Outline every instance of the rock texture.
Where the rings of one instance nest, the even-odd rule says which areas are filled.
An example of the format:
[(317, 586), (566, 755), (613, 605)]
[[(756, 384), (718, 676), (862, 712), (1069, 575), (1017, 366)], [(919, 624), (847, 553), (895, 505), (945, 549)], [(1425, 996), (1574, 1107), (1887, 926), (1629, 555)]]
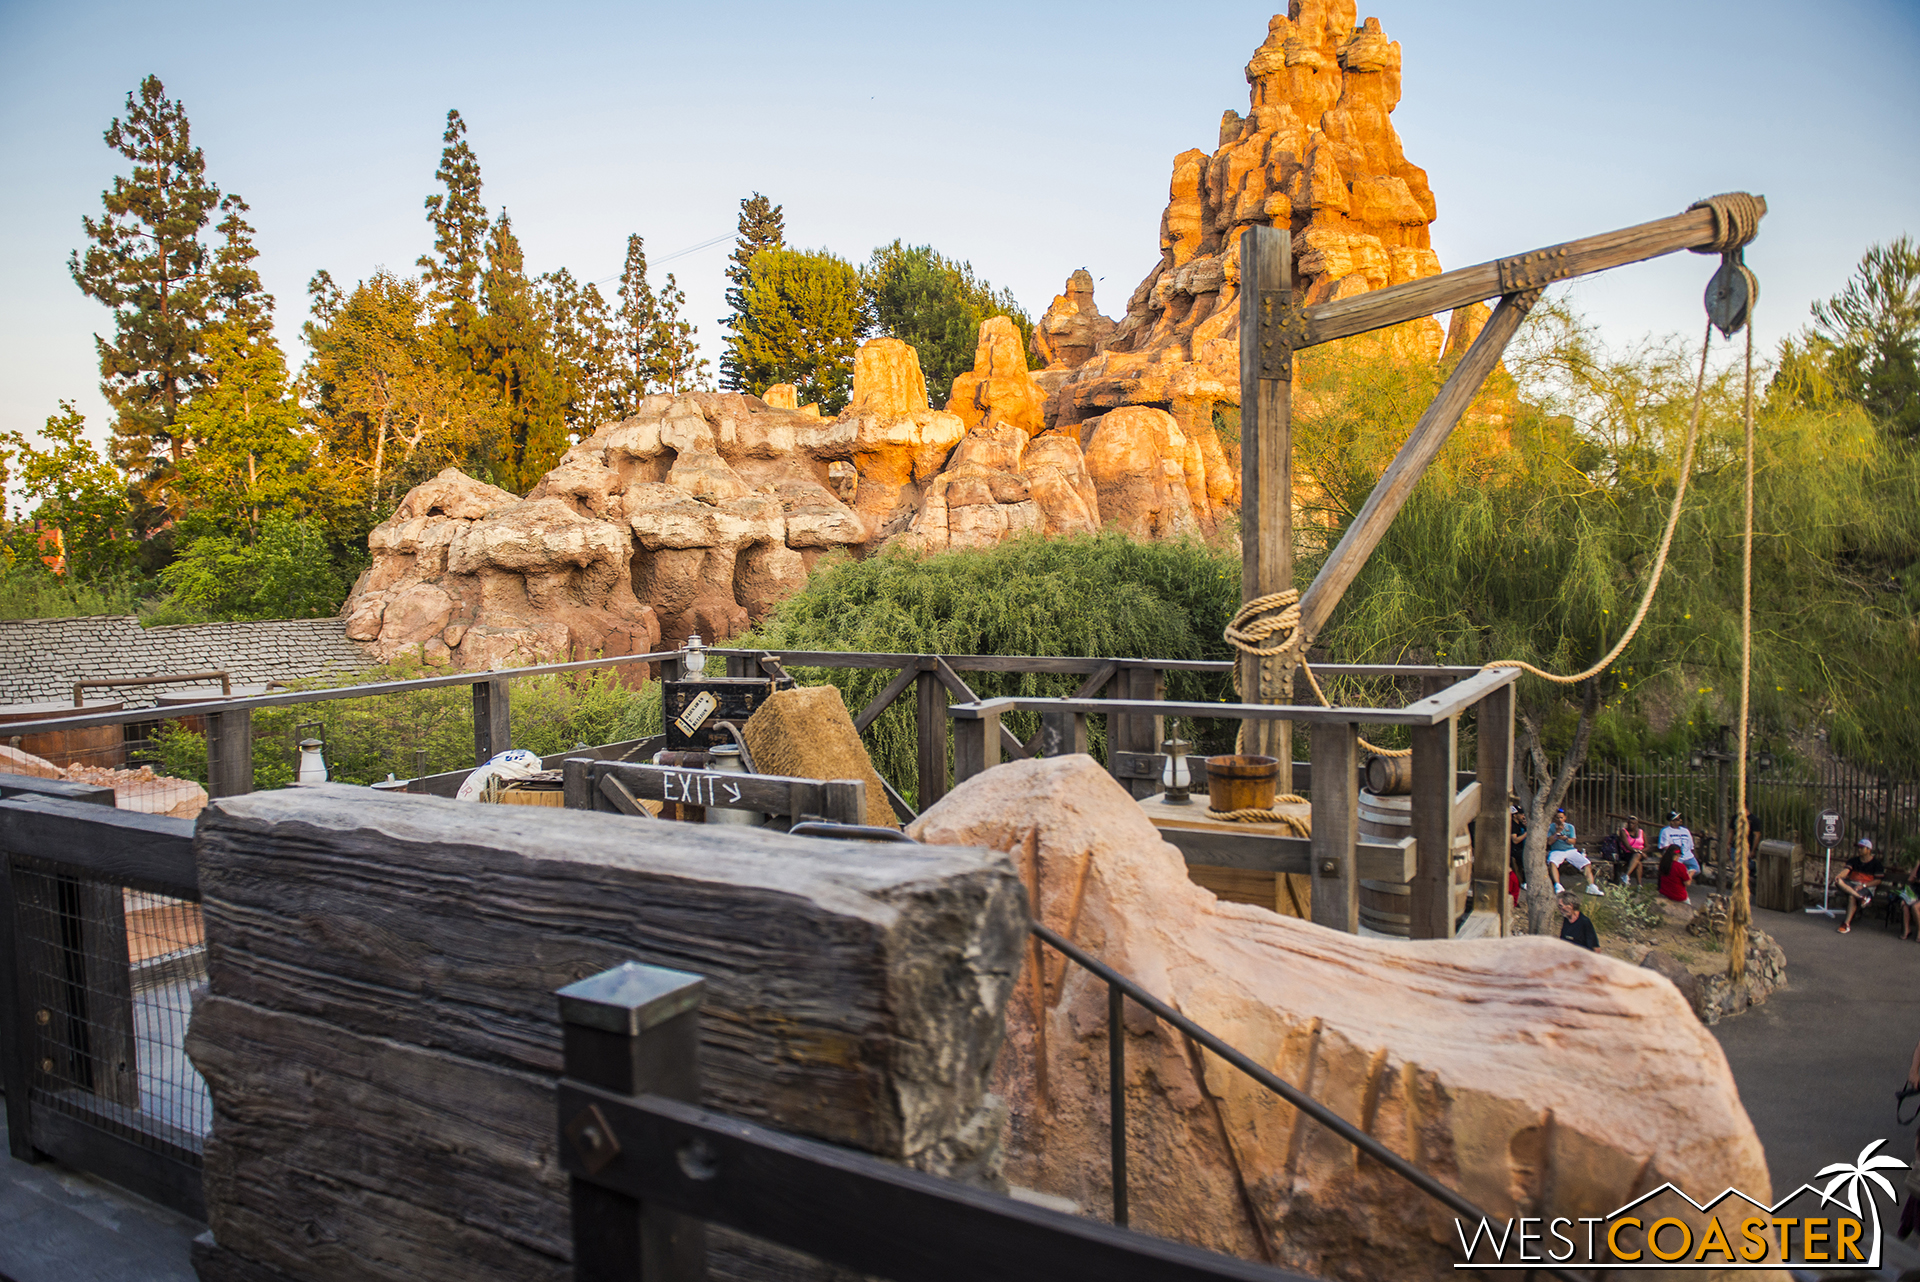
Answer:
[[(962, 785), (908, 829), (918, 840), (1009, 851), (1041, 920), (1485, 1207), (1492, 1215), (1599, 1215), (1670, 1179), (1703, 1200), (1731, 1185), (1764, 1197), (1771, 1187), (1762, 1151), (1719, 1048), (1669, 982), (1652, 972), (1544, 939), (1404, 943), (1347, 936), (1252, 906), (1224, 903), (1188, 879), (1182, 859), (1089, 757), (1006, 763)], [(1457, 1278), (1453, 1217), (1238, 1073), (1129, 1003), (1127, 1078), (1133, 1225), (1145, 1230), (1332, 1278)], [(1007, 1171), (1010, 1182), (1071, 1199), (1098, 1215), (1109, 1205), (1105, 984), (1036, 944), (1012, 1000), (996, 1086), (1012, 1106)], [(1702, 1218), (1662, 1194), (1656, 1213)]]
[(1074, 370), (1085, 364), (1116, 329), (1116, 322), (1100, 313), (1094, 303), (1094, 279), (1083, 267), (1070, 275), (1061, 294), (1055, 297), (1035, 327), (1032, 341), (1033, 351), (1044, 361), (1046, 370)]
[[(1249, 225), (1287, 226), (1293, 232), (1295, 287), (1310, 305), (1439, 273), (1428, 235), (1436, 205), (1424, 171), (1407, 160), (1389, 118), (1401, 94), (1401, 50), (1372, 17), (1357, 26), (1353, 0), (1296, 0), (1288, 14), (1272, 17), (1266, 39), (1248, 62), (1249, 112), (1223, 114), (1216, 151), (1188, 150), (1175, 158), (1160, 236), (1161, 258), (1131, 295), (1125, 317), (1089, 358), (1062, 358), (1074, 371), (1054, 392), (1049, 421), (1071, 424), (1121, 406), (1150, 406), (1168, 410), (1193, 437), (1210, 425), (1214, 405), (1238, 405), (1238, 243)], [(1440, 327), (1430, 321), (1395, 331), (1429, 359), (1440, 353)], [(1056, 300), (1060, 319), (1036, 328), (1052, 345), (1092, 303), (1080, 303), (1069, 280), (1070, 312)]]

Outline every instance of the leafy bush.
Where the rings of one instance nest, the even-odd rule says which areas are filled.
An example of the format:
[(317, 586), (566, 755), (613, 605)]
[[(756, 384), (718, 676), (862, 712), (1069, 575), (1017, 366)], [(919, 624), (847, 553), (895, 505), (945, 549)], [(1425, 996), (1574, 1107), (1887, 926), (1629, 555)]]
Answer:
[(351, 585), (351, 576), (334, 562), (329, 545), (316, 523), (275, 512), (264, 517), (257, 537), (250, 543), (234, 535), (204, 534), (185, 545), (177, 559), (161, 571), (161, 580), (185, 606), (201, 608), (213, 617), (227, 619), (319, 618), (337, 613)]
[(1665, 919), (1658, 906), (1657, 890), (1650, 886), (1625, 886), (1616, 884), (1604, 887), (1604, 895), (1594, 902), (1583, 906), (1600, 933), (1619, 935), (1630, 929), (1641, 930), (1652, 929), (1662, 924)]

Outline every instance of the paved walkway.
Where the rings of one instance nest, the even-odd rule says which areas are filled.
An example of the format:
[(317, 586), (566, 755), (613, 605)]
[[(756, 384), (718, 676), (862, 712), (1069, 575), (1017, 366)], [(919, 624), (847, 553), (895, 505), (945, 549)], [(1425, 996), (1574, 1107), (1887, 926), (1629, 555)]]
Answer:
[(0, 1100), (0, 1282), (194, 1282), (195, 1274), (189, 1262), (190, 1243), (206, 1226), (56, 1162), (28, 1164), (7, 1157), (4, 1106)]
[[(1911, 1163), (1914, 1159), (1914, 1128), (1896, 1126), (1893, 1093), (1905, 1078), (1920, 1031), (1920, 943), (1899, 940), (1898, 927), (1886, 931), (1877, 916), (1841, 937), (1826, 916), (1755, 910), (1755, 925), (1777, 938), (1787, 957), (1787, 985), (1756, 1009), (1724, 1021), (1713, 1029), (1728, 1059), (1744, 1103), (1765, 1148), (1775, 1195), (1811, 1179), (1822, 1166), (1851, 1159), (1877, 1138), (1887, 1141), (1881, 1151)], [(1897, 1271), (1920, 1267), (1920, 1237), (1897, 1243), (1890, 1231), (1899, 1214), (1882, 1203), (1889, 1263)]]

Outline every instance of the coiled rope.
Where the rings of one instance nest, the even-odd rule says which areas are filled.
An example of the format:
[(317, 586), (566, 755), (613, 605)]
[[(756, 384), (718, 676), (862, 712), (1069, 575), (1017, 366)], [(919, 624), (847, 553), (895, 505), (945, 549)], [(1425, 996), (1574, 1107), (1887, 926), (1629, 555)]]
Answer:
[(1760, 201), (1749, 193), (1733, 192), (1708, 197), (1689, 206), (1689, 211), (1705, 208), (1713, 215), (1715, 239), (1706, 245), (1692, 248), (1695, 253), (1731, 253), (1743, 247), (1755, 237), (1764, 211)]

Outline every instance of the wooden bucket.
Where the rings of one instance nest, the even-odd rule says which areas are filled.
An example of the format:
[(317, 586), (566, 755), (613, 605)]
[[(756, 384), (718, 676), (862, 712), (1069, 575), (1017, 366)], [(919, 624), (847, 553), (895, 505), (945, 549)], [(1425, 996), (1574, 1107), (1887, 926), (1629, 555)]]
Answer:
[(1207, 781), (1211, 808), (1222, 812), (1243, 809), (1270, 809), (1274, 804), (1280, 764), (1273, 756), (1226, 755), (1206, 758)]
[[(1406, 937), (1410, 934), (1410, 888), (1407, 884), (1362, 880), (1358, 891), (1361, 926), (1385, 934)], [(1363, 788), (1359, 794), (1359, 830), (1362, 835), (1397, 840), (1411, 835), (1411, 797), (1403, 795), (1385, 796)], [(1452, 853), (1452, 916), (1457, 920), (1471, 902), (1472, 848), (1470, 835), (1464, 830), (1454, 835)]]

